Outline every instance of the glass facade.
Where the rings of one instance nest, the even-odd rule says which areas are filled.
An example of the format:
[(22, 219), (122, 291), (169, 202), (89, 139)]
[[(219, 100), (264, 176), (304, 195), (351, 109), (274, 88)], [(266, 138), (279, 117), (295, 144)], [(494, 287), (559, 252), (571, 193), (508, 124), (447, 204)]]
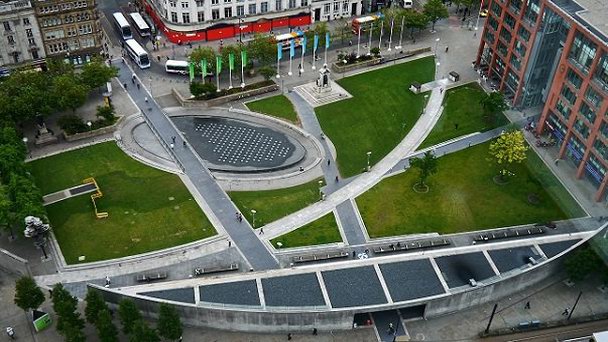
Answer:
[(608, 52), (605, 52), (602, 56), (596, 68), (594, 78), (595, 82), (604, 88), (604, 90), (608, 91)]
[(573, 43), (570, 49), (569, 58), (572, 63), (582, 71), (586, 74), (589, 72), (589, 69), (595, 56), (597, 47), (592, 41), (579, 32), (577, 32), (574, 39)]

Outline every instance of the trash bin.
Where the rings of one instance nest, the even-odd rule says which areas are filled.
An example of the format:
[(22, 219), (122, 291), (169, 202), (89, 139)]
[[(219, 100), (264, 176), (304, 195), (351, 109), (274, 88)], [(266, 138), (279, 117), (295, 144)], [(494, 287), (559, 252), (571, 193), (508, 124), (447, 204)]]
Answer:
[(452, 70), (449, 74), (449, 79), (454, 82), (455, 82), (459, 81), (460, 77), (460, 76), (457, 72), (453, 71)]

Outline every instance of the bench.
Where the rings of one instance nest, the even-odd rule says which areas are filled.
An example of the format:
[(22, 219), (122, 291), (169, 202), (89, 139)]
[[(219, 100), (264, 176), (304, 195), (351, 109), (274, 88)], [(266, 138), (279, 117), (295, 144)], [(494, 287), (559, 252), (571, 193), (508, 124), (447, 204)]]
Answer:
[(231, 265), (225, 266), (205, 267), (199, 268), (195, 268), (193, 271), (194, 276), (200, 276), (208, 274), (235, 271), (239, 269), (239, 265), (236, 263), (232, 263)]
[(327, 260), (340, 258), (344, 258), (349, 256), (349, 252), (333, 252), (331, 253), (325, 253), (308, 255), (296, 256), (292, 257), (292, 263), (302, 263)]
[(531, 228), (522, 228), (509, 230), (505, 230), (497, 232), (483, 233), (475, 236), (473, 241), (482, 242), (507, 238), (536, 235), (545, 233), (544, 229), (538, 226), (535, 226)]
[(169, 276), (166, 272), (155, 272), (157, 273), (153, 273), (141, 274), (137, 275), (136, 280), (138, 282), (148, 282), (160, 280), (165, 279)]
[(447, 239), (437, 239), (435, 240), (428, 240), (418, 241), (403, 243), (399, 242), (396, 244), (392, 244), (380, 246), (372, 248), (373, 252), (377, 254), (395, 252), (400, 251), (404, 251), (420, 249), (451, 245)]

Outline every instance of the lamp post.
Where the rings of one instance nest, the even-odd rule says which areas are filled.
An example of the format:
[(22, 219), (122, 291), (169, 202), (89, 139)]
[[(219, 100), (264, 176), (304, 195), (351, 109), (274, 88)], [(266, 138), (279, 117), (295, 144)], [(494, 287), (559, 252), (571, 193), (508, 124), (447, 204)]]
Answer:
[(437, 55), (437, 52), (438, 44), (440, 40), (440, 38), (436, 38), (435, 41), (435, 46), (434, 51), (435, 49), (435, 55)]
[(255, 215), (257, 212), (256, 210), (252, 209), (251, 208), (252, 220), (252, 225), (254, 229), (255, 227)]
[(367, 171), (370, 171), (370, 157), (372, 152), (370, 151), (369, 151), (366, 153), (367, 157)]

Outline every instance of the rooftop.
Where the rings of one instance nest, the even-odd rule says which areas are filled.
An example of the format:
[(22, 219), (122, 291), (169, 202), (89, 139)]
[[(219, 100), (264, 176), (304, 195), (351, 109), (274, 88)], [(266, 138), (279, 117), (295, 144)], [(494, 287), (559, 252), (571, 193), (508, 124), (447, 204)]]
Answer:
[(608, 21), (605, 19), (608, 18), (608, 1), (604, 0), (551, 0), (553, 3), (567, 13), (581, 25), (585, 27), (605, 43), (608, 43)]

